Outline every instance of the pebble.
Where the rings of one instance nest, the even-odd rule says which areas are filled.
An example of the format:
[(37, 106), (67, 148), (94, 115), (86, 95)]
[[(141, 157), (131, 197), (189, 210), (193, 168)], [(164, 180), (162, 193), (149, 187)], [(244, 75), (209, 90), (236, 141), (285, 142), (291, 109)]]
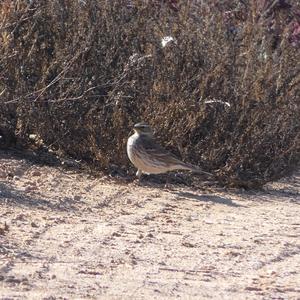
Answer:
[(32, 222), (31, 221), (31, 226), (35, 228), (39, 227), (36, 223)]
[(77, 195), (76, 195), (73, 197), (74, 201), (80, 201), (81, 199), (81, 197)]
[(41, 172), (37, 170), (34, 171), (30, 174), (33, 176), (41, 176)]
[(37, 187), (35, 186), (27, 186), (24, 191), (27, 192), (33, 191), (37, 189)]

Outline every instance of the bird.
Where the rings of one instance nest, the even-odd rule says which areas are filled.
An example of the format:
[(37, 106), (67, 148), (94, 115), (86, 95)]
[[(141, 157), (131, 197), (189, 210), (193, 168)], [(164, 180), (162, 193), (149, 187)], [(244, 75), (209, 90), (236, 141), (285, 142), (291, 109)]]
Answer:
[(175, 157), (172, 153), (169, 152), (158, 143), (155, 140), (152, 129), (147, 123), (142, 122), (134, 125), (133, 129), (135, 133), (129, 137), (127, 143), (127, 154), (131, 162), (137, 169), (136, 175), (140, 181), (142, 174), (158, 174), (176, 170), (188, 170), (193, 172), (200, 173), (212, 176), (212, 174), (202, 170), (197, 166), (184, 162)]

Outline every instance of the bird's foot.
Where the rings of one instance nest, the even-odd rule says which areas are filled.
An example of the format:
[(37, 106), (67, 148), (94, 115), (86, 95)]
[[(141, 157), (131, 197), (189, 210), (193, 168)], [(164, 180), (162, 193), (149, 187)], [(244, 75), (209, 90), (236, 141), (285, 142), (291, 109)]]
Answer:
[(142, 180), (138, 178), (134, 180), (134, 184), (138, 186), (145, 186), (146, 184), (145, 180)]
[(137, 177), (134, 181), (135, 184), (140, 186), (144, 186), (146, 183), (142, 175), (143, 175), (141, 171), (139, 169), (136, 174)]
[(170, 179), (168, 176), (167, 179), (164, 185), (164, 189), (168, 191), (174, 191), (175, 190), (171, 183)]

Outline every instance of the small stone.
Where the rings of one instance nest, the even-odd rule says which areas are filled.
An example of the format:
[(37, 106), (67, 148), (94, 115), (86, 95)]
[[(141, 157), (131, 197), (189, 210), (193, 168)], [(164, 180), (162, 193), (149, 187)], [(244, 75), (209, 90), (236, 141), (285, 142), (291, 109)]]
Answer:
[(22, 213), (18, 215), (15, 219), (19, 221), (25, 221), (26, 219), (26, 215)]
[(190, 248), (196, 247), (196, 245), (190, 242), (186, 241), (181, 244), (184, 246)]
[(135, 265), (137, 265), (137, 261), (136, 260), (132, 260), (132, 264)]
[(33, 176), (41, 176), (41, 172), (37, 170), (34, 171), (30, 174)]
[(122, 235), (120, 233), (116, 232), (115, 232), (111, 235), (115, 237), (120, 237)]
[(152, 215), (150, 214), (146, 214), (148, 215), (145, 215), (144, 219), (149, 220), (153, 220), (156, 218)]
[(28, 186), (25, 188), (25, 192), (28, 192), (36, 190), (38, 188), (35, 186)]
[(36, 228), (39, 227), (36, 223), (32, 222), (31, 221), (31, 226)]

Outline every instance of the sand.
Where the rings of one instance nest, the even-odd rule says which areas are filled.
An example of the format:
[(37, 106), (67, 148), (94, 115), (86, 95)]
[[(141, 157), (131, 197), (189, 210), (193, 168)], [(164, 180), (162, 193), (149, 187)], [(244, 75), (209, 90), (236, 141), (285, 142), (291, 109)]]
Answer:
[(261, 191), (250, 191), (203, 186), (194, 187), (175, 185), (165, 188), (163, 184), (138, 184), (129, 180), (116, 180), (100, 174), (97, 178), (76, 170), (39, 165), (2, 151), (0, 155), (0, 299), (205, 299), (300, 299), (300, 172), (280, 181), (269, 184)]

